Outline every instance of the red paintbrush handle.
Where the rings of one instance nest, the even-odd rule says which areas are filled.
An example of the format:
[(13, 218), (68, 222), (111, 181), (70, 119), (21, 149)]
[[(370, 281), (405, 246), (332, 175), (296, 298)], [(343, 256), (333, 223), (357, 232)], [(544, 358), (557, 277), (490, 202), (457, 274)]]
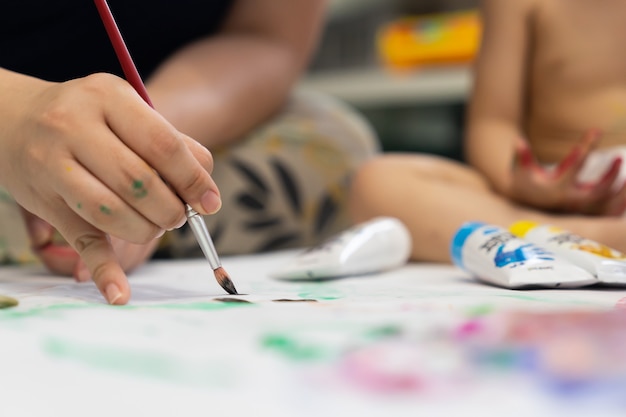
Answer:
[(126, 79), (144, 100), (148, 104), (153, 107), (152, 103), (149, 97), (146, 89), (128, 50), (106, 0), (94, 0), (104, 26), (112, 44), (125, 76)]

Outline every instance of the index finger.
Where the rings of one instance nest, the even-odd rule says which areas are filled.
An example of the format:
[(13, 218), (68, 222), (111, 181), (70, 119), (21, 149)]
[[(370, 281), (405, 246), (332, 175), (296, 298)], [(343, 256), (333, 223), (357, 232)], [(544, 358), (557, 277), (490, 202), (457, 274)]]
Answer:
[(120, 265), (107, 235), (87, 222), (70, 210), (63, 213), (62, 221), (56, 223), (57, 230), (78, 253), (90, 272), (93, 280), (101, 293), (110, 305), (122, 305), (127, 303), (130, 298), (130, 289), (126, 275)]

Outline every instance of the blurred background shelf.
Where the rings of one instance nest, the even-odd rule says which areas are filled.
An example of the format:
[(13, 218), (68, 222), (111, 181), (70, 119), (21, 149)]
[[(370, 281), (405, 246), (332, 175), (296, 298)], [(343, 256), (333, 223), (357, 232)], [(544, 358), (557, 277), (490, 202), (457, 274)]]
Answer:
[(451, 102), (455, 103), (465, 101), (471, 88), (471, 73), (468, 67), (439, 67), (437, 68), (426, 68), (403, 74), (395, 74), (379, 68), (367, 68), (340, 70), (321, 71), (309, 74), (300, 84), (301, 88), (311, 89), (332, 95), (358, 107), (375, 107), (386, 106), (428, 104)]
[(388, 71), (381, 65), (377, 49), (377, 39), (380, 29), (385, 25), (401, 17), (471, 9), (477, 7), (477, 0), (330, 0), (325, 26), (315, 55), (306, 74), (299, 83), (299, 87), (322, 92), (336, 97), (353, 106), (370, 122), (377, 133), (384, 151), (428, 152), (462, 160), (462, 139), (466, 101), (471, 89), (472, 78), (470, 66), (429, 66), (401, 74)]

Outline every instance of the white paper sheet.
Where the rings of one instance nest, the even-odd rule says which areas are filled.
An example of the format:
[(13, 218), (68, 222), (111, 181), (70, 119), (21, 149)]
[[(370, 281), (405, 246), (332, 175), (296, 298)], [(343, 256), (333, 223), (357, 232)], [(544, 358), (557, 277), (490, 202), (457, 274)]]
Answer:
[[(378, 416), (474, 416), (504, 415), (511, 416), (588, 415), (589, 409), (549, 394), (518, 372), (477, 374), (464, 357), (465, 349), (443, 334), (475, 316), (515, 310), (538, 311), (610, 311), (626, 293), (613, 289), (511, 291), (479, 284), (454, 267), (435, 265), (412, 265), (382, 274), (321, 282), (285, 282), (268, 279), (267, 273), (294, 254), (286, 252), (221, 260), (246, 303), (228, 303), (215, 300), (226, 297), (205, 261), (153, 262), (131, 276), (132, 299), (128, 307), (107, 306), (93, 284), (77, 284), (66, 278), (48, 276), (39, 268), (0, 268), (0, 292), (20, 299), (19, 307), (0, 311), (0, 416), (104, 416), (119, 415), (174, 416), (241, 415), (304, 416), (341, 415)], [(603, 409), (593, 405), (594, 415), (624, 415), (625, 406), (610, 404)], [(315, 301), (287, 302), (278, 299)]]

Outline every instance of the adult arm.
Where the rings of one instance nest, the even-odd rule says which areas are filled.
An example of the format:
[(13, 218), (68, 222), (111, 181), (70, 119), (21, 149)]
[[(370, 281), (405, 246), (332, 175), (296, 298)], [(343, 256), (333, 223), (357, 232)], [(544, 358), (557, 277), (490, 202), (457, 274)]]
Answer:
[(315, 46), (323, 16), (324, 0), (236, 0), (230, 14), (218, 35), (200, 40), (180, 50), (163, 63), (147, 82), (147, 88), (157, 110), (177, 128), (211, 149), (217, 146), (230, 144), (275, 113), (284, 102), (291, 88), (307, 64)]

